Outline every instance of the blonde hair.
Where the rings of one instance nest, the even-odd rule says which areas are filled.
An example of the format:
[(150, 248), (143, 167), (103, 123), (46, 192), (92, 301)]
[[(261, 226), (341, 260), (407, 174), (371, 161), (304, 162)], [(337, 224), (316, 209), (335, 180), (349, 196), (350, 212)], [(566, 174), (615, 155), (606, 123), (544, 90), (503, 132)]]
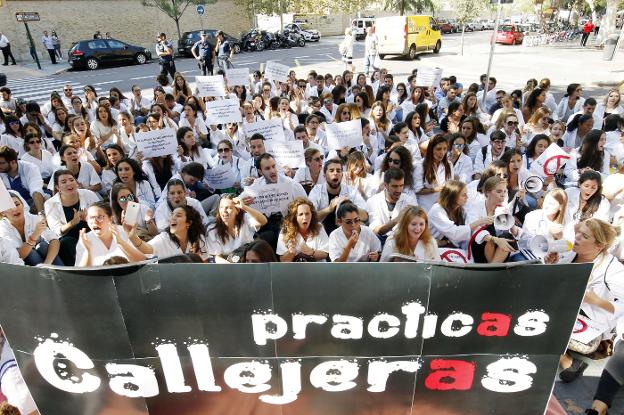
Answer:
[(550, 196), (558, 202), (560, 206), (559, 211), (555, 217), (554, 222), (559, 224), (563, 224), (566, 215), (568, 200), (567, 193), (563, 189), (559, 188), (554, 188), (544, 196)]
[(432, 237), (428, 221), (428, 216), (423, 208), (416, 206), (410, 206), (400, 215), (394, 235), (395, 245), (397, 252), (404, 255), (413, 256), (414, 253), (409, 244), (408, 227), (414, 217), (418, 216), (424, 219), (426, 226), (419, 239), (424, 243), (426, 257), (430, 258), (435, 256), (435, 252), (431, 252), (433, 237)]
[(506, 122), (508, 117), (512, 116), (516, 118), (518, 118), (518, 116), (514, 110), (512, 109), (504, 109), (500, 113), (495, 125), (496, 130), (500, 130)]
[(551, 115), (551, 111), (546, 107), (539, 107), (533, 114), (527, 122), (527, 124), (532, 125), (536, 125), (539, 121), (541, 119), (550, 115)]
[(616, 238), (620, 235), (620, 231), (619, 227), (615, 227), (608, 223), (600, 219), (594, 218), (590, 218), (583, 222), (590, 230), (597, 244), (603, 247), (602, 251), (604, 251), (611, 247), (615, 241)]
[(347, 27), (345, 30), (345, 35), (350, 35), (352, 34), (352, 30), (351, 27)]

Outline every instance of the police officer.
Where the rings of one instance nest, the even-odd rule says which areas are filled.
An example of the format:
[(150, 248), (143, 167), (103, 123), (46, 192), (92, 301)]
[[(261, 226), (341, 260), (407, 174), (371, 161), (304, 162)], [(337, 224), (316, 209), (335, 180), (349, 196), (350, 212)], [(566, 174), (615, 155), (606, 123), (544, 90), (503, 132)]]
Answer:
[(226, 69), (233, 68), (231, 61), (234, 52), (229, 41), (225, 37), (224, 31), (219, 31), (217, 34), (217, 42), (215, 47), (215, 51), (217, 58), (217, 63), (220, 70), (225, 71)]
[(201, 39), (195, 43), (191, 49), (191, 52), (197, 61), (203, 76), (205, 76), (208, 74), (213, 75), (213, 46), (207, 39), (207, 32), (201, 32)]
[(159, 63), (161, 67), (161, 72), (159, 73), (165, 75), (169, 74), (173, 81), (176, 70), (175, 64), (173, 59), (174, 53), (173, 47), (169, 41), (167, 41), (165, 33), (160, 33), (157, 38), (156, 52), (159, 57)]

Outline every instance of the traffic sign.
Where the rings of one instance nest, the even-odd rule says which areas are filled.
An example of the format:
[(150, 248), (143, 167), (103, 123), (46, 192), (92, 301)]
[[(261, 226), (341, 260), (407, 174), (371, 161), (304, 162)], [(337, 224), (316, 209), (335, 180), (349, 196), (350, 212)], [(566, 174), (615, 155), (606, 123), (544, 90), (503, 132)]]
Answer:
[(205, 12), (205, 6), (201, 4), (196, 6), (196, 10), (198, 14), (199, 15), (203, 15)]
[(18, 22), (25, 22), (40, 21), (40, 17), (38, 12), (16, 12), (16, 18)]

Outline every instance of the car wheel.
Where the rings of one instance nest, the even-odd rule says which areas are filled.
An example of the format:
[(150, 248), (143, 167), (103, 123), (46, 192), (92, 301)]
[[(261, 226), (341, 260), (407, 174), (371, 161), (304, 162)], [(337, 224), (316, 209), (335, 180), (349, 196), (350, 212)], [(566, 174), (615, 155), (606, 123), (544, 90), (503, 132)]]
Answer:
[(145, 54), (141, 53), (139, 53), (135, 56), (135, 60), (137, 64), (141, 65), (146, 63), (147, 62), (147, 58)]
[(416, 57), (416, 48), (414, 44), (412, 44), (408, 52), (408, 59), (410, 60), (414, 60)]
[(93, 58), (88, 58), (86, 62), (87, 67), (91, 70), (95, 70), (98, 69), (99, 65), (99, 61), (97, 59)]
[(304, 47), (305, 45), (305, 40), (302, 38), (300, 38), (297, 43), (299, 47)]
[(262, 42), (258, 42), (256, 46), (256, 50), (260, 52), (263, 51), (265, 47), (264, 42), (260, 41)]
[(239, 44), (235, 44), (233, 47), (233, 50), (235, 54), (239, 54), (241, 51), (241, 46)]
[(441, 48), (441, 42), (439, 39), (436, 43), (434, 50), (433, 48), (433, 53), (439, 53), (439, 52)]

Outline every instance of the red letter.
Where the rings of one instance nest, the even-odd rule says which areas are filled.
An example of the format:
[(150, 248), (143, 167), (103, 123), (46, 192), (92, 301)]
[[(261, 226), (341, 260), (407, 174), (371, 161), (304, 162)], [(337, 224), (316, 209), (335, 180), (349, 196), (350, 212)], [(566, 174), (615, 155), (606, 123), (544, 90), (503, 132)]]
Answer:
[(512, 316), (498, 313), (492, 313), (484, 312), (481, 317), (482, 321), (477, 328), (477, 333), (482, 336), (491, 336), (506, 337), (509, 331), (511, 322), (511, 317)]
[(432, 371), (425, 380), (425, 386), (431, 390), (469, 390), (472, 386), (475, 370), (475, 363), (458, 360), (433, 359), (430, 364)]

